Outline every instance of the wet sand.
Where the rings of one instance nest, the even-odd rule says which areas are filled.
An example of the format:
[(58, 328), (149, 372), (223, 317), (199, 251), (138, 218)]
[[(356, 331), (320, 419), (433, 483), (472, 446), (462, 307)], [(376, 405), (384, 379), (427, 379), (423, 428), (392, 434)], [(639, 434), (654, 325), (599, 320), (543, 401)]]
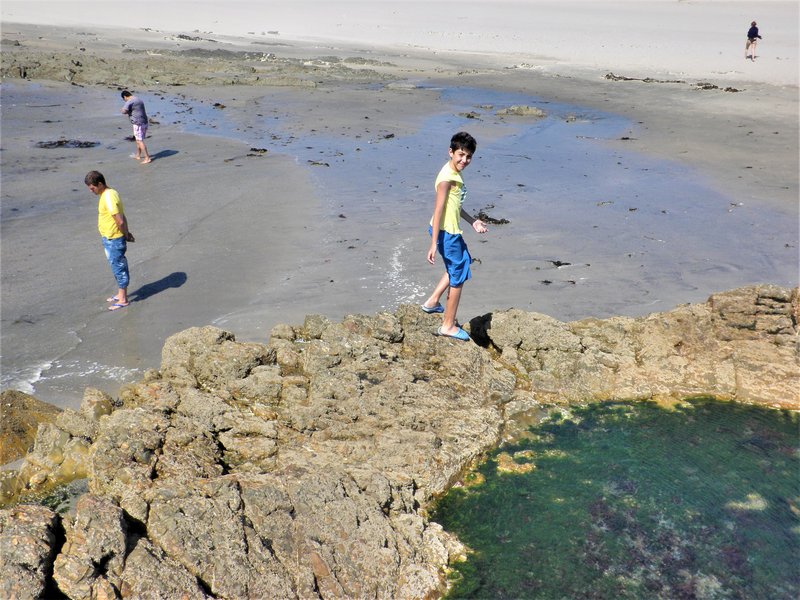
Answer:
[[(220, 42), (192, 42), (154, 31), (65, 29), (4, 23), (2, 130), (2, 340), (3, 386), (23, 389), (60, 406), (76, 406), (86, 385), (112, 392), (157, 365), (165, 337), (193, 325), (217, 324), (244, 340), (264, 341), (275, 323), (300, 323), (306, 314), (319, 313), (338, 320), (348, 313), (371, 313), (422, 300), (440, 272), (424, 261), (435, 173), (444, 162), (450, 133), (466, 128), (479, 139), (479, 152), (465, 175), (470, 188), (469, 210), (511, 222), (492, 226), (487, 236), (466, 235), (477, 262), (461, 303), (460, 320), (513, 305), (563, 319), (645, 314), (704, 299), (712, 292), (752, 283), (798, 284), (798, 126), (796, 85), (723, 77), (703, 79), (719, 89), (700, 90), (692, 78), (675, 84), (606, 80), (607, 69), (523, 66), (519, 56), (482, 55), (281, 40), (266, 48), (248, 39), (225, 38), (225, 50), (269, 52), (271, 82), (226, 85), (212, 71), (208, 57), (193, 64), (188, 54), (164, 58), (162, 69), (186, 81), (180, 87), (152, 81), (152, 56), (173, 49), (217, 47)], [(137, 243), (130, 245), (132, 306), (112, 314), (104, 306), (114, 284), (96, 235), (96, 200), (82, 183), (85, 172), (98, 168), (121, 194)], [(5, 71), (14, 38), (28, 51), (43, 48), (104, 58), (105, 67), (75, 69), (75, 85), (44, 79), (18, 80)], [(129, 86), (144, 99), (154, 123), (147, 144), (156, 160), (146, 167), (130, 159), (129, 125), (119, 112), (119, 85)], [(536, 105), (547, 112), (545, 120), (499, 115), (498, 110), (520, 104)], [(36, 148), (36, 142), (62, 139), (100, 142), (93, 148)], [(258, 72), (259, 62), (236, 60), (218, 70), (223, 76), (234, 68), (245, 78)], [(113, 61), (126, 61), (125, 79), (99, 81), (99, 76), (119, 76)], [(625, 73), (639, 78), (651, 75), (645, 68)]]

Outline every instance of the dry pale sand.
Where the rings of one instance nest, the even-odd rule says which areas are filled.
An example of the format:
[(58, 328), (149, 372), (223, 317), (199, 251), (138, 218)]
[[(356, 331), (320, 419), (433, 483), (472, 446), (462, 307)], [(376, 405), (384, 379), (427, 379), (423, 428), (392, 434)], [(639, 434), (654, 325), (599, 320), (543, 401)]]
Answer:
[[(339, 319), (347, 313), (392, 310), (400, 303), (420, 301), (439, 273), (424, 262), (433, 177), (445, 158), (450, 133), (466, 128), (479, 138), (479, 153), (467, 173), (471, 210), (510, 220), (481, 238), (467, 234), (478, 263), (464, 295), (460, 320), (512, 305), (565, 319), (643, 314), (705, 299), (711, 292), (756, 282), (798, 285), (798, 128), (796, 4), (775, 2), (758, 11), (785, 18), (769, 23), (739, 3), (688, 3), (690, 31), (707, 30), (705, 48), (720, 40), (719, 23), (739, 27), (724, 58), (689, 61), (678, 73), (661, 36), (639, 37), (647, 15), (678, 29), (684, 15), (662, 1), (630, 13), (627, 3), (583, 4), (593, 33), (613, 15), (634, 27), (636, 52), (593, 55), (579, 29), (552, 2), (538, 5), (552, 54), (524, 52), (520, 40), (530, 38), (530, 24), (506, 21), (508, 35), (496, 40), (501, 23), (477, 3), (447, 26), (424, 28), (421, 8), (402, 4), (390, 13), (368, 12), (359, 31), (339, 13), (326, 13), (293, 39), (287, 36), (298, 15), (278, 9), (250, 36), (230, 14), (230, 31), (223, 31), (226, 18), (167, 29), (175, 3), (137, 16), (149, 30), (100, 29), (91, 21), (71, 29), (11, 22), (27, 4), (3, 3), (2, 176), (2, 387), (22, 388), (61, 406), (75, 406), (85, 385), (110, 391), (158, 366), (163, 338), (186, 327), (213, 323), (233, 331), (239, 339), (264, 341), (276, 322), (298, 323), (311, 312)], [(114, 287), (95, 232), (96, 200), (81, 182), (90, 169), (100, 169), (121, 194), (138, 241), (130, 246), (132, 306), (109, 314), (103, 300)], [(272, 85), (225, 85), (209, 58), (173, 57), (168, 52), (195, 48), (270, 52)], [(148, 145), (157, 160), (145, 167), (130, 159), (129, 126), (120, 114), (118, 85), (130, 87), (145, 99), (154, 123)], [(14, 53), (42, 50), (83, 63), (71, 84), (45, 79), (21, 80), (6, 70)], [(751, 18), (759, 18), (765, 40), (759, 63), (729, 60)], [(549, 114), (543, 121), (497, 114), (512, 104), (536, 104)], [(62, 138), (100, 142), (94, 149), (40, 149), (35, 143)], [(609, 73), (662, 82), (612, 81), (603, 76)], [(246, 66), (234, 61), (221, 66), (223, 76)], [(61, 58), (39, 61), (58, 72)], [(479, 36), (473, 22), (483, 15), (486, 27)], [(122, 76), (112, 66), (130, 60)], [(170, 78), (182, 78), (186, 86), (169, 86)], [(66, 16), (46, 12), (62, 25)]]

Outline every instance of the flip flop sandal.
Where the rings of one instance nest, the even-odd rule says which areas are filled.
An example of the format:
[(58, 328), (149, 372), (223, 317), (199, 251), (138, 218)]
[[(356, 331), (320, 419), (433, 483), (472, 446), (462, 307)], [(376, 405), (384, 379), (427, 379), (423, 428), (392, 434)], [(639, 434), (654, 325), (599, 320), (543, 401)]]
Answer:
[(423, 312), (430, 314), (437, 313), (443, 313), (445, 310), (441, 303), (439, 303), (433, 307), (428, 307), (423, 304), (420, 306)]
[(448, 337), (460, 340), (461, 341), (469, 341), (470, 337), (468, 333), (459, 327), (455, 334), (449, 334), (443, 333), (442, 329), (440, 326), (437, 331), (437, 335), (444, 337)]

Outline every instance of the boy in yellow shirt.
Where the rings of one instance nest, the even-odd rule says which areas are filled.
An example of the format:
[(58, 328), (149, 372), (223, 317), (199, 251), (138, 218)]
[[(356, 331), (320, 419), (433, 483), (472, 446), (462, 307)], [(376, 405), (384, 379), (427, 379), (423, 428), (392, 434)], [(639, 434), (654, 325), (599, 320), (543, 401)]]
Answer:
[[(456, 315), (464, 282), (471, 277), (470, 265), (472, 260), (462, 236), (462, 231), (459, 226), (460, 218), (465, 219), (477, 233), (485, 233), (487, 229), (484, 222), (468, 214), (462, 207), (467, 191), (461, 173), (470, 163), (477, 146), (476, 140), (467, 132), (458, 132), (451, 139), (449, 153), (450, 159), (440, 170), (435, 183), (436, 197), (434, 210), (429, 229), (432, 239), (427, 255), (428, 263), (434, 264), (437, 250), (442, 257), (446, 271), (434, 289), (431, 296), (420, 306), (425, 313), (444, 313), (442, 325), (438, 330), (438, 335), (449, 337), (468, 342), (470, 336), (457, 324)], [(440, 304), (440, 297), (448, 291), (446, 308)]]
[(110, 265), (118, 286), (118, 292), (106, 300), (111, 303), (108, 309), (114, 311), (128, 306), (127, 288), (129, 283), (129, 272), (128, 263), (125, 255), (127, 248), (127, 242), (135, 242), (134, 235), (129, 231), (127, 221), (122, 203), (116, 190), (108, 187), (103, 174), (97, 171), (90, 171), (85, 177), (85, 183), (91, 192), (99, 196), (98, 213), (98, 226), (107, 259)]

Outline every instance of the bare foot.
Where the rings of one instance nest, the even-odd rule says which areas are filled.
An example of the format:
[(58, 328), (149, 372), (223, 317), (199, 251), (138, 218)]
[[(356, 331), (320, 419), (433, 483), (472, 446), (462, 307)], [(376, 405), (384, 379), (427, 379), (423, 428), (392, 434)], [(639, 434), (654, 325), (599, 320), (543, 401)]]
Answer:
[(153, 161), (152, 160), (152, 159), (148, 157), (148, 158), (145, 159), (141, 161), (141, 164), (147, 164)]

